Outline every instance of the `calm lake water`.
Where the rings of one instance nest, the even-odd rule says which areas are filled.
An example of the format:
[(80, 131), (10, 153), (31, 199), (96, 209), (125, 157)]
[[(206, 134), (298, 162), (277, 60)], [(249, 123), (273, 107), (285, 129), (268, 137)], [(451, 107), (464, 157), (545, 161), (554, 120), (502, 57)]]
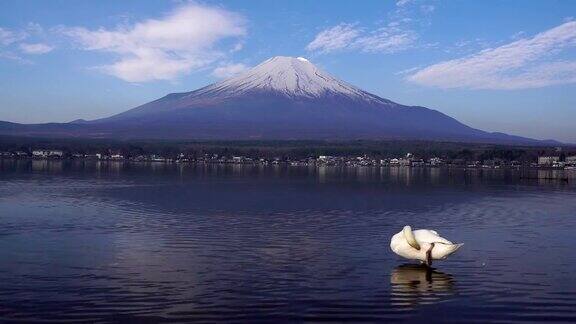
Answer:
[[(470, 170), (379, 168), (330, 168), (137, 164), (80, 162), (13, 161), (0, 161), (0, 322), (20, 321), (155, 322), (223, 321), (228, 322), (378, 321), (423, 322), (576, 322), (576, 181), (554, 180), (552, 171)], [(466, 243), (461, 250), (444, 262), (436, 262), (433, 272), (411, 264), (394, 255), (389, 248), (389, 238), (407, 224), (417, 228), (431, 228), (453, 241)]]

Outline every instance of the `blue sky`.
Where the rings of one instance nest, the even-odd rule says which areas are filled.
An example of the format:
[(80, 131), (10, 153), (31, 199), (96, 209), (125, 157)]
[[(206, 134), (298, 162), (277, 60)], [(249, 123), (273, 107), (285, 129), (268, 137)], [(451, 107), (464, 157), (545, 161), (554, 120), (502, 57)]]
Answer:
[(251, 67), (272, 56), (303, 56), (333, 75), (373, 93), (403, 104), (424, 106), (438, 110), (474, 127), (543, 139), (550, 138), (576, 143), (576, 1), (545, 0), (467, 1), (414, 0), (384, 1), (144, 1), (3, 0), (0, 4), (0, 120), (29, 123), (105, 117), (123, 111), (172, 92), (189, 91)]

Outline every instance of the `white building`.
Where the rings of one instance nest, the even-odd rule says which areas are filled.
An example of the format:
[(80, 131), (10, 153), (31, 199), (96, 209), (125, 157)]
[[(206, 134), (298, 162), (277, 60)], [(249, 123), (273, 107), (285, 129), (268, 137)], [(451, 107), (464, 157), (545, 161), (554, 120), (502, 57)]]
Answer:
[(64, 155), (63, 151), (59, 150), (49, 150), (48, 152), (48, 156), (51, 157), (62, 157)]
[(33, 150), (32, 152), (32, 156), (35, 157), (39, 158), (43, 158), (48, 156), (48, 151), (42, 150)]
[(400, 166), (408, 167), (411, 166), (411, 161), (412, 163), (411, 159), (405, 158), (407, 159), (403, 158), (402, 158), (398, 160)]
[(551, 166), (555, 163), (559, 162), (559, 157), (557, 156), (541, 156), (539, 157), (538, 158), (538, 165), (545, 166)]
[(57, 157), (63, 157), (64, 154), (63, 151), (59, 150), (33, 150), (32, 152), (32, 156), (38, 158)]
[(431, 166), (437, 166), (443, 164), (443, 163), (442, 159), (441, 159), (437, 157), (434, 157), (429, 159), (429, 162)]

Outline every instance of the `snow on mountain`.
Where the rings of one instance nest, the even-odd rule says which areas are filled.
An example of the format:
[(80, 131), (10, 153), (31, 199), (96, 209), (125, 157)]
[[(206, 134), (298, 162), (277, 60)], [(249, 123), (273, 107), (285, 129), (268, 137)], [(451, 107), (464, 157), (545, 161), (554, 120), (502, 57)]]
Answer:
[(277, 56), (267, 60), (262, 63), (238, 76), (213, 84), (199, 90), (191, 92), (189, 96), (208, 95), (216, 95), (222, 97), (232, 96), (261, 91), (278, 93), (291, 97), (301, 97), (316, 98), (324, 96), (346, 96), (352, 99), (357, 99), (389, 104), (391, 102), (366, 92), (334, 77), (318, 68), (304, 57), (293, 57)]
[(305, 58), (276, 56), (239, 75), (190, 92), (174, 93), (111, 117), (90, 121), (76, 121), (71, 123), (36, 125), (0, 124), (0, 133), (21, 134), (40, 136), (80, 136), (106, 138), (186, 139), (413, 139), (510, 143), (538, 143), (538, 141), (496, 133), (488, 133), (465, 125), (456, 120), (437, 111), (423, 107), (402, 105), (369, 93), (336, 78), (316, 67)]

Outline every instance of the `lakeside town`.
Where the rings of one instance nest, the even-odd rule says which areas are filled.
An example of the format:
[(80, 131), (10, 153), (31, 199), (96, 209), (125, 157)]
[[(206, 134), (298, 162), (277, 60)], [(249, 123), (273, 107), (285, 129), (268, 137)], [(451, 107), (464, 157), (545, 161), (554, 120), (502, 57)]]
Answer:
[(434, 157), (425, 158), (409, 153), (402, 156), (386, 158), (368, 155), (352, 156), (342, 156), (322, 155), (299, 158), (286, 156), (276, 157), (212, 154), (207, 153), (201, 154), (195, 153), (149, 154), (125, 155), (118, 151), (108, 150), (102, 152), (90, 154), (53, 149), (36, 149), (27, 151), (22, 150), (14, 151), (0, 151), (0, 159), (65, 160), (125, 161), (130, 162), (177, 163), (229, 164), (276, 165), (280, 164), (294, 166), (380, 166), (403, 167), (439, 167), (444, 166), (455, 167), (497, 169), (502, 168), (547, 168), (571, 170), (576, 170), (576, 153), (568, 154), (563, 153), (561, 149), (557, 150), (557, 154), (540, 156), (531, 161), (522, 161), (499, 158), (472, 160), (460, 158)]

